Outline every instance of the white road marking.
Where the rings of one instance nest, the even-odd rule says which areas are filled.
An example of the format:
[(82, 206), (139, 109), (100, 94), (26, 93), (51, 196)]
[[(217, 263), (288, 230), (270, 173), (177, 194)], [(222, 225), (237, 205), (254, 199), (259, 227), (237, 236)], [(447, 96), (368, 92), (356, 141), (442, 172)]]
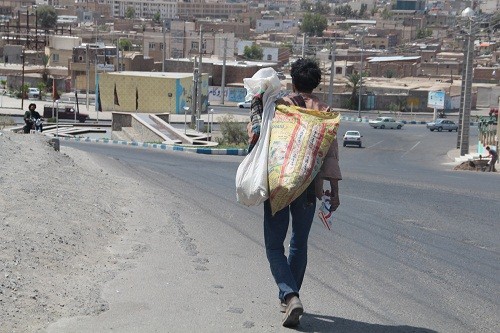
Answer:
[(384, 140), (380, 141), (368, 147), (365, 148), (368, 148), (366, 149), (371, 148), (381, 143), (382, 142), (384, 142), (382, 141)]
[(370, 199), (360, 198), (362, 197), (353, 196), (342, 194), (340, 195), (343, 197), (347, 197), (358, 200), (365, 201), (369, 202), (382, 204), (387, 205), (391, 205), (390, 203), (378, 201)]
[(401, 157), (403, 157), (417, 146), (419, 145), (421, 141), (420, 141), (418, 142), (414, 145), (414, 146), (404, 153)]

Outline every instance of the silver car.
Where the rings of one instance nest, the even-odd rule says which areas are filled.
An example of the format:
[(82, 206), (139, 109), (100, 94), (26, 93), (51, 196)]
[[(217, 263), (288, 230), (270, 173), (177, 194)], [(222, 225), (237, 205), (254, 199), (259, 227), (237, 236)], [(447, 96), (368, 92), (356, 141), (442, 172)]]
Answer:
[(433, 122), (429, 122), (426, 126), (431, 131), (438, 130), (436, 131), (440, 132), (444, 130), (446, 131), (452, 132), (453, 130), (458, 131), (458, 125), (453, 122), (453, 121), (445, 119), (437, 119)]
[(374, 128), (378, 128), (383, 129), (387, 128), (394, 129), (400, 129), (403, 127), (403, 123), (397, 121), (391, 117), (378, 117), (374, 120), (369, 120), (369, 125)]

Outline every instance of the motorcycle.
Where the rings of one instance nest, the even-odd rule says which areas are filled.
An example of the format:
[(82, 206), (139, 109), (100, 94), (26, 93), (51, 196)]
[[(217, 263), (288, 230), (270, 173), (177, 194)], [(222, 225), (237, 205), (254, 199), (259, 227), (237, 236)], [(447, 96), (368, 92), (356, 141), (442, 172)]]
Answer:
[(41, 118), (36, 119), (32, 118), (30, 118), (25, 120), (25, 126), (23, 127), (24, 131), (24, 133), (30, 133), (31, 130), (34, 130), (38, 132), (42, 132), (43, 130), (43, 119)]
[(34, 121), (34, 127), (35, 131), (42, 132), (43, 130), (43, 121), (41, 117), (37, 119), (33, 119)]

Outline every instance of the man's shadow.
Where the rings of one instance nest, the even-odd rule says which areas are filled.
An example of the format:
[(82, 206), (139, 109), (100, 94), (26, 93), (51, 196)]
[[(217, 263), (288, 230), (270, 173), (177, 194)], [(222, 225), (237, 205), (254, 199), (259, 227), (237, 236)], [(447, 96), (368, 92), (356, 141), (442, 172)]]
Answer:
[(396, 326), (366, 323), (332, 316), (304, 313), (300, 320), (300, 325), (294, 330), (301, 332), (320, 332), (329, 333), (333, 332), (338, 333), (437, 333), (437, 331), (425, 328), (402, 325), (404, 326)]

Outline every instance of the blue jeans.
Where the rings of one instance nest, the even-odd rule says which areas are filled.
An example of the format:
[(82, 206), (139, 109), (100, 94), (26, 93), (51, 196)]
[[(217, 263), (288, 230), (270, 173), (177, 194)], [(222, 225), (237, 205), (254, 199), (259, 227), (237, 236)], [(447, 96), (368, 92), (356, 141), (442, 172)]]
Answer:
[[(307, 264), (307, 246), (308, 238), (314, 216), (316, 204), (315, 201), (308, 203), (306, 191), (297, 198), (290, 205), (279, 211), (272, 217), (271, 212), (270, 201), (266, 200), (264, 204), (264, 234), (266, 253), (270, 266), (272, 274), (279, 289), (279, 299), (284, 302), (286, 296), (290, 294), (294, 294), (298, 296), (304, 277)], [(284, 243), (289, 225), (290, 214), (292, 218), (292, 230), (290, 242), (288, 259), (285, 255), (284, 248)]]

